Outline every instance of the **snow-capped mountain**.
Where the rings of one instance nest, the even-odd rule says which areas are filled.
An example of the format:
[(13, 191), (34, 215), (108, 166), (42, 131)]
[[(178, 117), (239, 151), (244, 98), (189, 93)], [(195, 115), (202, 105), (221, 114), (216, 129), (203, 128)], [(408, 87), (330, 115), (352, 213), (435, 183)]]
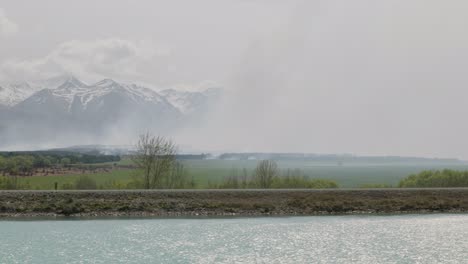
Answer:
[(156, 92), (150, 89), (132, 84), (121, 84), (109, 79), (105, 79), (93, 85), (88, 85), (72, 77), (54, 89), (44, 89), (37, 92), (18, 104), (13, 106), (13, 108), (24, 111), (29, 109), (41, 112), (40, 108), (50, 110), (46, 108), (53, 107), (55, 111), (74, 114), (83, 113), (89, 111), (99, 111), (111, 107), (121, 108), (130, 104), (137, 106), (141, 106), (145, 104), (160, 105), (168, 111), (178, 112), (179, 111)]
[(182, 114), (187, 114), (192, 113), (203, 107), (213, 99), (219, 96), (219, 89), (215, 88), (211, 88), (203, 92), (196, 92), (180, 91), (172, 89), (168, 89), (157, 92), (155, 90), (134, 84), (120, 83), (110, 79), (105, 79), (94, 84), (89, 85), (79, 80), (72, 75), (63, 75), (43, 81), (29, 82), (24, 82), (5, 86), (0, 86), (0, 104), (4, 107), (20, 109), (25, 108), (35, 108), (40, 105), (44, 105), (49, 104), (57, 106), (60, 111), (70, 112), (87, 109), (89, 104), (91, 106), (98, 104), (99, 98), (112, 95), (119, 95), (135, 103), (144, 103), (163, 104), (168, 108), (174, 108)]
[(70, 133), (77, 133), (91, 137), (98, 135), (106, 135), (110, 133), (119, 133), (149, 130), (163, 132), (181, 128), (191, 122), (197, 122), (198, 118), (209, 110), (219, 98), (220, 89), (215, 88), (200, 92), (179, 91), (171, 89), (159, 91), (135, 84), (123, 83), (109, 79), (105, 79), (93, 84), (84, 83), (72, 75), (67, 75), (40, 82), (29, 82), (16, 85), (1, 86), (0, 91), (0, 138), (12, 142), (19, 140), (23, 142), (31, 138), (37, 141), (37, 133), (47, 138), (52, 135)]
[(12, 106), (22, 101), (31, 95), (39, 90), (39, 88), (32, 86), (26, 82), (19, 82), (21, 83), (16, 83), (4, 85), (0, 85), (0, 105), (7, 106)]
[(79, 81), (70, 74), (64, 74), (55, 77), (43, 80), (25, 81), (3, 84), (0, 83), (0, 108), (10, 107), (15, 105), (23, 101), (33, 94), (41, 90), (46, 89), (55, 89), (69, 80), (74, 79), (79, 82)]

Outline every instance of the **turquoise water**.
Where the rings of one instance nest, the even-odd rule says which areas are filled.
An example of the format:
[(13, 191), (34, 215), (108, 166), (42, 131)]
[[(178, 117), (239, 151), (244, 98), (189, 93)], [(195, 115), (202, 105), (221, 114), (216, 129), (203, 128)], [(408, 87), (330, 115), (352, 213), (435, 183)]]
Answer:
[(468, 263), (468, 215), (402, 215), (400, 216), (334, 216), (267, 218), (238, 218), (182, 219), (134, 219), (92, 220), (0, 221), (0, 263)]

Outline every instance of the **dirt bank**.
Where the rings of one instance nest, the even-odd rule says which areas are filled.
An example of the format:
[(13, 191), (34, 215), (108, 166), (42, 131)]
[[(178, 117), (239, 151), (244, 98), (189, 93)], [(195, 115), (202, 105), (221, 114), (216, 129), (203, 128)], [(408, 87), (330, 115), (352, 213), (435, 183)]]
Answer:
[(245, 216), (280, 215), (284, 216), (295, 215), (342, 214), (373, 213), (416, 213), (439, 212), (468, 212), (468, 188), (459, 189), (402, 189), (314, 190), (186, 190), (168, 191), (164, 190), (154, 191), (0, 191), (0, 217), (51, 216), (198, 216), (230, 215)]

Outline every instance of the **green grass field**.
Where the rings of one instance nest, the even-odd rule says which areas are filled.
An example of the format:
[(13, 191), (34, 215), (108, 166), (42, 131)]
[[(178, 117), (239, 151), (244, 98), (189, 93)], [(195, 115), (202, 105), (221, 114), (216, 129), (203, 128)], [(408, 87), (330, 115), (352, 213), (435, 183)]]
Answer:
[[(380, 184), (395, 185), (403, 178), (413, 173), (417, 173), (423, 170), (449, 168), (457, 170), (468, 170), (468, 164), (365, 164), (361, 163), (338, 165), (335, 163), (327, 163), (296, 161), (278, 161), (278, 165), (282, 170), (299, 168), (306, 176), (313, 178), (317, 178), (333, 180), (337, 182), (341, 188), (348, 188), (359, 187), (365, 184)], [(245, 160), (247, 161), (217, 160), (195, 160), (186, 162), (189, 173), (199, 185), (206, 185), (210, 182), (218, 182), (232, 174), (235, 169), (241, 172), (242, 168), (246, 168), (250, 174), (252, 173), (258, 161)]]
[[(403, 178), (413, 173), (417, 173), (423, 170), (432, 169), (441, 169), (448, 168), (456, 170), (468, 170), (468, 164), (435, 164), (431, 163), (421, 164), (375, 164), (353, 163), (340, 165), (333, 163), (325, 163), (301, 161), (278, 161), (278, 165), (281, 170), (292, 169), (299, 169), (307, 176), (311, 178), (318, 178), (336, 181), (341, 188), (353, 188), (368, 184), (376, 184), (395, 185)], [(253, 160), (188, 160), (184, 162), (188, 175), (196, 184), (196, 188), (208, 188), (212, 184), (219, 183), (225, 178), (233, 174), (236, 169), (240, 174), (245, 167), (250, 175), (258, 162)], [(53, 189), (56, 181), (60, 187), (65, 183), (72, 183), (81, 175), (65, 175), (63, 176), (43, 176), (27, 177), (20, 179), (24, 183), (28, 182), (31, 189)], [(96, 180), (98, 186), (109, 186), (113, 182), (123, 186), (132, 181), (136, 172), (131, 170), (116, 170), (108, 173), (86, 174), (90, 177)], [(130, 163), (124, 160), (122, 163), (127, 165)]]

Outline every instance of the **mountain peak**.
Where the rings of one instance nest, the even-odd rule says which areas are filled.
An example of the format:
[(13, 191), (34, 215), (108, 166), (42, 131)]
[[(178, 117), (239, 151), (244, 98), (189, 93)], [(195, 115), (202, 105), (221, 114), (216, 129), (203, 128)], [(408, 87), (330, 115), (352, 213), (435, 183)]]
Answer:
[(95, 84), (97, 86), (106, 87), (118, 85), (119, 84), (115, 81), (111, 79), (104, 79)]
[(72, 75), (68, 75), (64, 82), (56, 89), (65, 89), (76, 88), (87, 87), (87, 85), (79, 80), (75, 77)]

